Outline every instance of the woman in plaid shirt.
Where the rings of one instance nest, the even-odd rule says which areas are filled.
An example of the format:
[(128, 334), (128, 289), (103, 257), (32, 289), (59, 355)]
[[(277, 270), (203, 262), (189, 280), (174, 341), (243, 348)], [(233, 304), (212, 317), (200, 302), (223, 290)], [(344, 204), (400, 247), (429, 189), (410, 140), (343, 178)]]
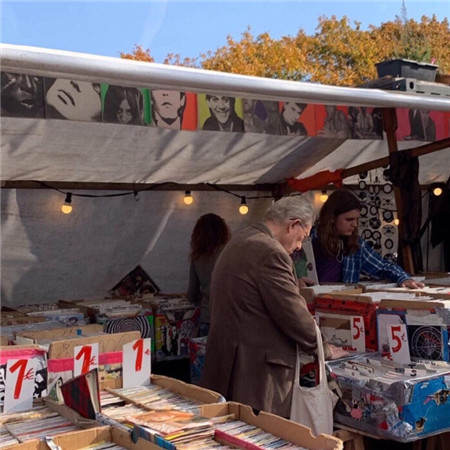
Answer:
[(320, 283), (330, 283), (335, 282), (354, 283), (358, 282), (361, 273), (380, 279), (388, 279), (396, 283), (400, 286), (414, 289), (424, 287), (422, 283), (414, 281), (401, 267), (383, 258), (368, 245), (358, 234), (358, 222), (361, 206), (359, 201), (355, 195), (349, 191), (343, 190), (337, 190), (331, 194), (323, 206), (320, 213), (317, 228), (311, 233), (318, 278)]

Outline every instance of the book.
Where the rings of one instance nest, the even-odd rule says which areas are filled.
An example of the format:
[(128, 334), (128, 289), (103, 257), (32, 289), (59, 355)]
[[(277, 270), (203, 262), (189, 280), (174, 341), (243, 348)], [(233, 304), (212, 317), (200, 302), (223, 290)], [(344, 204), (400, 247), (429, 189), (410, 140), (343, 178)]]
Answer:
[(101, 412), (101, 408), (98, 381), (98, 372), (96, 368), (86, 373), (73, 378), (62, 384), (59, 388), (65, 404), (72, 409), (79, 413), (82, 417), (94, 420), (96, 419), (96, 413)]

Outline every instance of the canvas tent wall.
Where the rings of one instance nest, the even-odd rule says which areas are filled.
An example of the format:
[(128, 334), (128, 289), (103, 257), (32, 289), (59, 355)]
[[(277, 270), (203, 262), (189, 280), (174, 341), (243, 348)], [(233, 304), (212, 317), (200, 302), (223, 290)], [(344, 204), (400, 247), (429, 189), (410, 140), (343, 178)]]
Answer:
[[(332, 170), (354, 166), (388, 154), (385, 140), (326, 139), (315, 136), (281, 136), (253, 133), (231, 133), (200, 130), (192, 131), (159, 129), (151, 126), (125, 126), (108, 123), (95, 123), (64, 120), (2, 117), (2, 301), (13, 303), (49, 301), (64, 297), (100, 297), (137, 264), (143, 266), (165, 292), (183, 292), (187, 283), (188, 245), (190, 232), (199, 215), (211, 211), (226, 217), (234, 230), (261, 216), (270, 199), (252, 200), (250, 214), (244, 218), (237, 213), (238, 199), (217, 190), (195, 191), (196, 203), (189, 209), (181, 202), (185, 187), (192, 186), (199, 190), (207, 183), (223, 188), (232, 185), (240, 195), (266, 197), (272, 187), (291, 177), (303, 178), (325, 168)], [(327, 104), (357, 106), (425, 109), (450, 114), (450, 99), (366, 89), (323, 86), (243, 76), (43, 49), (2, 45), (2, 71), (152, 89), (159, 88), (200, 94), (219, 93), (246, 99), (305, 102), (312, 105)], [(427, 184), (447, 180), (449, 149), (421, 157), (420, 183)], [(74, 198), (74, 214), (62, 216), (58, 210), (64, 195), (52, 189), (39, 189), (45, 187), (64, 187), (65, 191), (83, 188), (79, 193), (92, 195), (153, 188), (140, 194), (138, 203), (133, 196), (106, 198)], [(160, 191), (154, 187), (167, 182), (179, 183), (179, 191)], [(398, 144), (400, 149), (415, 147), (419, 142), (403, 141)], [(448, 120), (441, 133), (448, 138)]]

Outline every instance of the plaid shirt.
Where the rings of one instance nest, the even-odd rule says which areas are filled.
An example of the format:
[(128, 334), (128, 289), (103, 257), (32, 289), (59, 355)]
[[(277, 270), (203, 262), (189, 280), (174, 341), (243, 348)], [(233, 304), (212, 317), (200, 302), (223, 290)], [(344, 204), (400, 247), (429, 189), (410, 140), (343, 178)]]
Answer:
[[(359, 238), (359, 249), (353, 254), (343, 256), (342, 271), (342, 281), (345, 283), (355, 283), (359, 282), (360, 274), (363, 273), (372, 277), (380, 279), (388, 279), (396, 283), (400, 286), (404, 281), (411, 278), (401, 267), (385, 259), (375, 251), (361, 238)], [(317, 239), (317, 231), (314, 227), (311, 231), (311, 237), (313, 240)]]
[(375, 251), (360, 237), (359, 242), (360, 246), (357, 252), (343, 257), (343, 282), (348, 283), (355, 283), (359, 281), (361, 272), (375, 278), (384, 279), (388, 279), (396, 283), (400, 286), (404, 281), (411, 278), (401, 267), (385, 259)]

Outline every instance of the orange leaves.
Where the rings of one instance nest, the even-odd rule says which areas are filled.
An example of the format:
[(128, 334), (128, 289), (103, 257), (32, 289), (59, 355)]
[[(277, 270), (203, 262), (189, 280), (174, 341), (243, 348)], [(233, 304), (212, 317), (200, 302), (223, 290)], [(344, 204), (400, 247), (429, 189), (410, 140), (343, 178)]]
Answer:
[[(394, 21), (383, 23), (379, 27), (371, 26), (366, 30), (362, 30), (360, 22), (350, 21), (345, 15), (341, 18), (320, 16), (315, 34), (308, 36), (300, 29), (296, 36), (285, 36), (278, 39), (273, 38), (267, 32), (254, 37), (249, 26), (241, 35), (240, 41), (228, 36), (226, 45), (214, 51), (209, 51), (198, 58), (186, 58), (182, 60), (178, 54), (169, 54), (163, 63), (227, 72), (258, 76), (345, 86), (356, 86), (377, 78), (375, 64), (385, 59), (401, 56), (402, 52), (426, 56), (426, 46), (419, 46), (422, 39), (430, 49), (429, 55), (440, 67), (440, 73), (450, 73), (450, 30), (448, 20), (438, 21), (434, 15), (430, 18), (423, 15), (420, 22), (410, 19), (405, 22), (397, 17)], [(131, 54), (121, 53), (121, 57), (146, 61), (153, 61), (149, 50), (144, 51), (141, 46), (136, 45)], [(405, 25), (410, 36), (405, 33)]]

